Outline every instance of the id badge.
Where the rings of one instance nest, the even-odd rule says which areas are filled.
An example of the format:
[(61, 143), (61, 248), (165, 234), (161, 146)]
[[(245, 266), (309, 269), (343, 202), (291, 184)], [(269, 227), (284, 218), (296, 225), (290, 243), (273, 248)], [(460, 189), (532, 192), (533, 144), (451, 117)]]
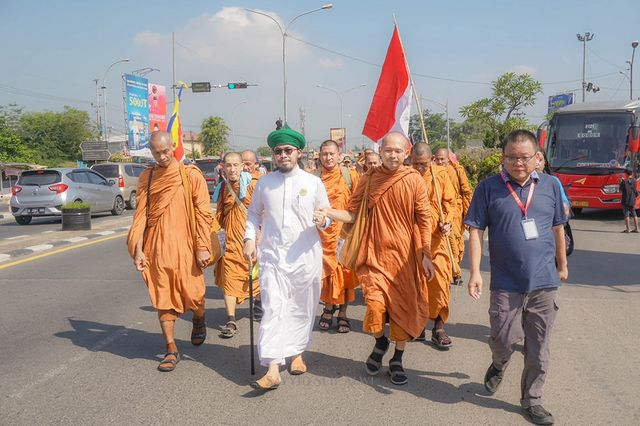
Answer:
[(532, 217), (531, 219), (525, 219), (521, 221), (521, 224), (524, 232), (525, 240), (530, 240), (538, 238), (539, 235), (535, 221)]

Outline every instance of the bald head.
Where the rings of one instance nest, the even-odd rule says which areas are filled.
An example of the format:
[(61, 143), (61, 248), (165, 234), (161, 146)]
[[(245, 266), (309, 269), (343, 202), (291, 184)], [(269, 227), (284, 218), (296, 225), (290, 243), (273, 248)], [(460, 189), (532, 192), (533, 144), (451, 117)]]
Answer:
[(168, 132), (160, 131), (154, 131), (150, 137), (149, 146), (152, 155), (157, 164), (161, 167), (167, 167), (175, 160), (173, 156), (174, 148), (173, 140)]
[(399, 169), (403, 164), (407, 156), (409, 145), (409, 140), (401, 132), (389, 132), (382, 140), (380, 148), (380, 158), (381, 156), (383, 166), (392, 171)]
[(242, 162), (242, 158), (240, 153), (236, 152), (228, 152), (224, 155), (223, 162), (224, 163), (225, 163), (233, 161), (238, 162)]
[(365, 165), (367, 169), (374, 168), (379, 166), (382, 164), (380, 155), (379, 154), (372, 151), (371, 152), (366, 154), (365, 159)]
[(432, 154), (430, 146), (426, 143), (422, 142), (415, 144), (412, 149), (412, 156), (414, 157), (427, 155), (427, 156), (431, 157)]
[(446, 148), (439, 148), (435, 153), (433, 157), (434, 160), (437, 165), (442, 166), (446, 166), (450, 164), (449, 155), (449, 150)]
[(254, 173), (259, 167), (257, 156), (255, 152), (251, 150), (242, 151), (241, 156), (242, 164), (243, 162), (244, 171), (251, 173)]
[(233, 183), (237, 182), (240, 178), (240, 174), (243, 169), (242, 157), (239, 153), (235, 152), (229, 152), (224, 155), (223, 162), (224, 172), (226, 177), (229, 181)]
[(429, 169), (431, 165), (432, 158), (432, 154), (430, 146), (427, 143), (421, 142), (415, 144), (412, 149), (411, 159), (411, 163), (414, 169), (416, 169), (420, 174), (424, 175)]

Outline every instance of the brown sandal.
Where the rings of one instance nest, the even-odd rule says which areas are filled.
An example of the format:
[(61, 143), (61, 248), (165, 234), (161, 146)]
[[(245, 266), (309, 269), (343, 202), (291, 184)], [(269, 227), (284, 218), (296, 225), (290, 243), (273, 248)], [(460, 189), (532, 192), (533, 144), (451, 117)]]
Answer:
[(444, 329), (434, 329), (432, 332), (432, 336), (431, 341), (438, 349), (443, 350), (447, 350), (452, 347), (452, 341), (446, 333)]
[[(168, 352), (165, 354), (163, 359), (158, 366), (158, 370), (162, 372), (170, 372), (175, 370), (177, 364), (180, 360), (180, 353), (177, 351), (173, 352)], [(169, 356), (174, 356), (176, 359), (168, 359)], [(170, 366), (163, 366), (163, 364), (170, 364)]]

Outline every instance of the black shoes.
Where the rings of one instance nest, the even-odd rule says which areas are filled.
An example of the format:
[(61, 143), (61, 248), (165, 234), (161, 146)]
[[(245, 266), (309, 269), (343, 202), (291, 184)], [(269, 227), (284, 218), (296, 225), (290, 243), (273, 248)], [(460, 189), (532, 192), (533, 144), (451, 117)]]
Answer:
[(525, 416), (533, 423), (539, 425), (554, 425), (554, 417), (540, 405), (535, 405), (524, 409)]
[(493, 362), (488, 369), (485, 375), (484, 382), (484, 386), (487, 391), (488, 392), (493, 395), (497, 390), (503, 378), (504, 374), (504, 370), (499, 370), (493, 366)]

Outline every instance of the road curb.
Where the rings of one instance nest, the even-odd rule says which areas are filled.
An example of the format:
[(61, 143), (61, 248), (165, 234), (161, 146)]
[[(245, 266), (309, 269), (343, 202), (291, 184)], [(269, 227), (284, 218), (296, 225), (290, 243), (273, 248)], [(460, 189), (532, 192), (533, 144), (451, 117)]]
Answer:
[(0, 253), (0, 263), (22, 256), (46, 251), (52, 248), (81, 242), (107, 236), (122, 232), (128, 231), (131, 227), (127, 226), (114, 229), (97, 232), (92, 232), (84, 235), (71, 237), (59, 240), (54, 240), (23, 248), (12, 250), (4, 253)]

